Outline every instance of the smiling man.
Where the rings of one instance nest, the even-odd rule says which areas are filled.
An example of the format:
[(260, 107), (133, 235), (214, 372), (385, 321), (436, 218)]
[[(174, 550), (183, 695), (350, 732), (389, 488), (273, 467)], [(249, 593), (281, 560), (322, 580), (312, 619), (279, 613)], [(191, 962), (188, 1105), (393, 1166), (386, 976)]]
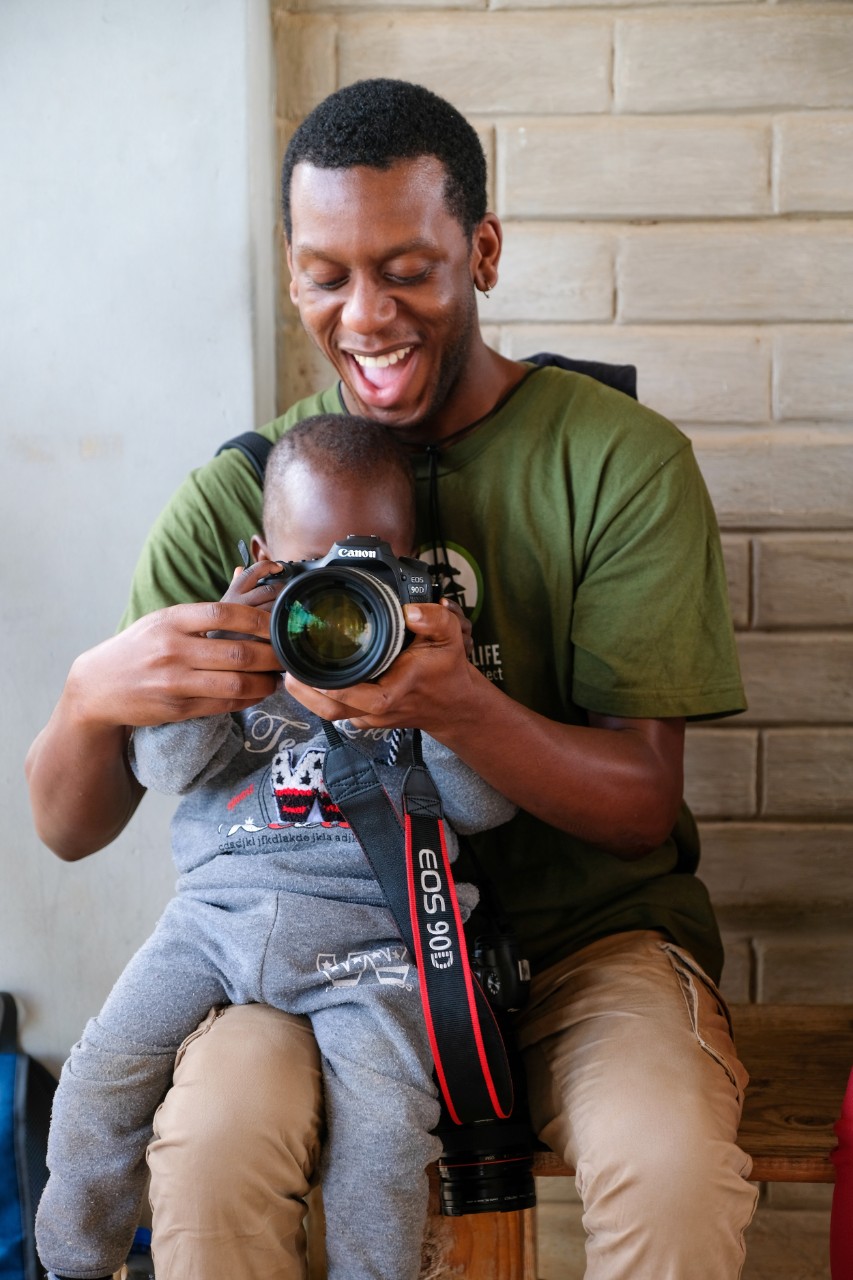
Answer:
[[(481, 416), (493, 406), (496, 387), (508, 390), (524, 375), (519, 366), (489, 350), (480, 337), (473, 284), (485, 292), (495, 282), (501, 241), (498, 219), (484, 211), (474, 225), (465, 227), (447, 207), (444, 164), (432, 155), (399, 160), (382, 170), (363, 165), (348, 168), (322, 168), (308, 160), (300, 160), (290, 173), (286, 209), (291, 295), (306, 329), (342, 379), (344, 403), (349, 411), (374, 417), (413, 441), (440, 440)], [(361, 210), (382, 209), (383, 216), (364, 225)]]
[[(352, 85), (325, 99), (295, 132), (283, 165), (282, 191), (291, 293), (303, 325), (337, 374), (333, 384), (262, 430), (271, 441), (314, 412), (360, 415), (379, 421), (411, 448), (418, 476), (419, 549), (463, 584), (477, 661), (468, 661), (453, 614), (440, 604), (407, 609), (415, 640), (378, 681), (329, 694), (287, 679), (288, 688), (311, 711), (380, 735), (398, 726), (418, 726), (443, 743), (520, 807), (517, 818), (477, 842), (534, 968), (532, 999), (519, 1023), (534, 1121), (543, 1139), (575, 1167), (585, 1207), (588, 1280), (735, 1280), (743, 1264), (743, 1234), (756, 1200), (736, 1137), (745, 1079), (716, 986), (723, 957), (717, 927), (698, 870), (696, 827), (681, 800), (684, 722), (743, 709), (717, 527), (687, 439), (660, 416), (580, 374), (507, 359), (484, 344), (475, 296), (496, 287), (502, 247), (501, 223), (486, 209), (485, 160), (475, 131), (452, 106), (419, 86), (381, 79)], [(191, 476), (159, 519), (140, 560), (122, 633), (76, 660), (54, 716), (31, 750), (28, 767), (34, 813), (44, 839), (65, 859), (82, 857), (114, 838), (140, 798), (126, 761), (127, 727), (243, 709), (270, 692), (276, 679), (262, 613), (217, 601), (232, 575), (235, 542), (260, 523), (260, 486), (243, 457), (229, 450)], [(150, 1152), (158, 1280), (205, 1274), (296, 1280), (304, 1275), (303, 1197), (320, 1165), (322, 1118), (316, 1050), (306, 1025), (259, 1004), (214, 1012), (182, 1052)], [(208, 639), (211, 629), (245, 634), (247, 643)]]

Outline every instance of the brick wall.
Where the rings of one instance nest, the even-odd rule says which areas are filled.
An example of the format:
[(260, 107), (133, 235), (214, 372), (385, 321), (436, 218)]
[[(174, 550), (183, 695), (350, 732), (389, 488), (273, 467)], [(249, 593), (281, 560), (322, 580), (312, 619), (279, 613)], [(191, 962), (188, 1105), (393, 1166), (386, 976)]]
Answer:
[[(508, 356), (544, 349), (638, 364), (641, 399), (671, 417), (693, 440), (720, 519), (750, 711), (730, 722), (691, 728), (688, 741), (688, 793), (704, 834), (703, 873), (718, 906), (727, 941), (726, 993), (735, 1000), (853, 1002), (853, 354), (853, 4), (662, 2), (498, 0), (493, 4), (371, 0), (333, 5), (274, 2), (280, 138), (324, 94), (355, 79), (387, 73), (419, 81), (450, 98), (478, 126), (490, 163), (492, 205), (506, 224), (500, 285), (480, 311), (489, 340)], [(826, 1189), (769, 1188), (752, 1231), (747, 1276), (819, 1277), (826, 1272)], [(326, 381), (322, 363), (305, 345), (282, 288), (279, 332), (280, 406)], [(578, 1232), (555, 1226), (543, 1235), (542, 1277), (582, 1275)], [(577, 1210), (548, 1204), (542, 1222), (564, 1223)]]

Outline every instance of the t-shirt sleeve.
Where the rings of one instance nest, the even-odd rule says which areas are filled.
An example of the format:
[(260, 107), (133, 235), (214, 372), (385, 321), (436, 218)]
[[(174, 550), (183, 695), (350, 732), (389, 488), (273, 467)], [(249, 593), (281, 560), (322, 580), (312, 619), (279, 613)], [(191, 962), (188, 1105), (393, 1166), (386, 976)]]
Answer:
[[(129, 601), (118, 629), (122, 629), (144, 615), (173, 604), (219, 600), (229, 584), (234, 568), (241, 562), (237, 544), (241, 538), (247, 543), (261, 528), (261, 486), (249, 461), (235, 449), (227, 449), (187, 476), (155, 523), (144, 545), (132, 581)], [(294, 405), (286, 414), (263, 427), (260, 433), (273, 443), (297, 421), (317, 412), (343, 412), (336, 386)]]
[(710, 499), (690, 445), (686, 443), (621, 503), (598, 511), (589, 543), (587, 565), (576, 594), (572, 627), (573, 653), (572, 700), (589, 711), (635, 718), (687, 717), (702, 718), (732, 714), (746, 708), (730, 613), (719, 532)]
[[(210, 519), (209, 504), (205, 499), (197, 473), (192, 473), (183, 483), (152, 526), (141, 553), (133, 576), (128, 604), (120, 623), (120, 630), (146, 614), (167, 606), (180, 603), (219, 600), (227, 586), (228, 578), (223, 576), (218, 532)], [(233, 559), (235, 565), (240, 561), (235, 540)]]

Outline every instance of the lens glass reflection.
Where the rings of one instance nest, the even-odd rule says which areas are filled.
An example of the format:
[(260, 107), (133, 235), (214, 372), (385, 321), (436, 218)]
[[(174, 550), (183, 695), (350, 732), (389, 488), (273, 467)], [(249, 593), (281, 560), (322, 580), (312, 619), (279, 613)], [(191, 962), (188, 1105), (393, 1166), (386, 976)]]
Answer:
[(313, 663), (318, 663), (324, 666), (344, 664), (358, 658), (369, 650), (374, 638), (374, 625), (372, 617), (352, 594), (336, 588), (331, 588), (308, 594), (290, 604), (287, 625), (287, 637), (294, 651)]

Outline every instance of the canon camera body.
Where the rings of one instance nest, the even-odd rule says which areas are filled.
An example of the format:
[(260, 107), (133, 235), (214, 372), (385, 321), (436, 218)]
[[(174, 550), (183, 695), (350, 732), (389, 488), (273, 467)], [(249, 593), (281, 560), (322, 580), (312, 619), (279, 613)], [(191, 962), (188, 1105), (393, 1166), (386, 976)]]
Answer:
[(338, 689), (380, 676), (415, 636), (406, 629), (403, 605), (434, 602), (441, 596), (427, 563), (410, 557), (396, 557), (388, 543), (375, 536), (349, 535), (343, 542), (335, 542), (326, 556), (316, 560), (281, 562), (281, 571), (262, 581), (283, 584), (271, 610), (270, 629), (272, 647), (281, 666), (304, 683), (319, 688)]

